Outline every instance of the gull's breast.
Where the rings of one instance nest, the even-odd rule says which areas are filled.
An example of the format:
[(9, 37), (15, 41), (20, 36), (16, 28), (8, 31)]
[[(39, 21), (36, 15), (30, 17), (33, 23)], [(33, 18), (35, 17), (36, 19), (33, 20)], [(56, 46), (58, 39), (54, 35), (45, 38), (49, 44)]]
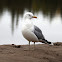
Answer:
[(27, 39), (29, 41), (39, 41), (37, 37), (33, 32), (33, 28), (32, 27), (28, 28), (29, 27), (24, 26), (22, 30), (22, 33), (25, 39)]

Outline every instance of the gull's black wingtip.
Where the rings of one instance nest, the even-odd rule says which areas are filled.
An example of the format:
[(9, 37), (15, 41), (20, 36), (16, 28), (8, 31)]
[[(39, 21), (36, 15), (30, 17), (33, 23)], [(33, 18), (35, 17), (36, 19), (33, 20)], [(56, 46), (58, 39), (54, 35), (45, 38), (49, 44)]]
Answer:
[(52, 43), (48, 41), (47, 43), (50, 44)]
[(46, 40), (45, 41), (49, 44), (50, 44), (52, 43)]
[(42, 40), (46, 41), (44, 43), (48, 44), (46, 43), (51, 44), (52, 44), (52, 43), (44, 39)]

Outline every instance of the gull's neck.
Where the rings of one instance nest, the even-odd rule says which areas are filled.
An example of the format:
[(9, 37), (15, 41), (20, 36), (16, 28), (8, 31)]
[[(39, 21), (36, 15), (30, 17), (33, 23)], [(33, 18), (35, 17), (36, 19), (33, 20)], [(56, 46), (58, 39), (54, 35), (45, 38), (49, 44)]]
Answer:
[(23, 24), (23, 28), (25, 28), (29, 29), (33, 27), (34, 26), (32, 20), (30, 19), (26, 19), (24, 20), (22, 26)]

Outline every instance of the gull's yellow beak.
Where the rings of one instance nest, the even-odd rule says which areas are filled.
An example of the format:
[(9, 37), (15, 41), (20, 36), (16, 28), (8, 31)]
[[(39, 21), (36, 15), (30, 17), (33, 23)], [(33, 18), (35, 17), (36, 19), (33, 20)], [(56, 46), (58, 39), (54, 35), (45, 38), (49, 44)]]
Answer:
[(33, 18), (38, 18), (35, 16), (33, 16)]

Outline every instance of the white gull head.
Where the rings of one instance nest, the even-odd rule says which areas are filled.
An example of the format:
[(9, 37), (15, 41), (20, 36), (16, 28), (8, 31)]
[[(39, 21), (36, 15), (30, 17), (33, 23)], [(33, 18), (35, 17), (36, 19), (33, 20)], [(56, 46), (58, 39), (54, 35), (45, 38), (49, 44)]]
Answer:
[(28, 12), (24, 14), (24, 19), (27, 19), (38, 18), (32, 14), (34, 13)]
[(21, 29), (28, 28), (32, 28), (33, 26), (32, 19), (34, 18), (38, 18), (32, 14), (34, 13), (28, 12), (24, 14), (23, 18), (23, 22), (22, 26), (25, 27)]

